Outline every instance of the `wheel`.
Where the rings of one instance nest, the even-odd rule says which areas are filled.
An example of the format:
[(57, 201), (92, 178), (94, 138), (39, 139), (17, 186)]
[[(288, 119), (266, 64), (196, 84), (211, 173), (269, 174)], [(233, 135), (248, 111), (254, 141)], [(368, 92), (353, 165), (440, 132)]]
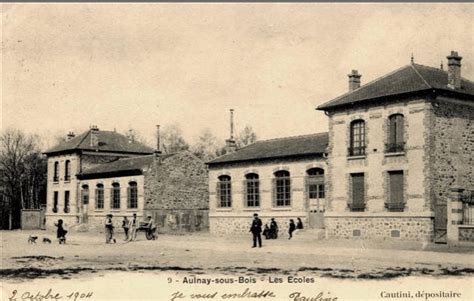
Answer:
[(146, 232), (146, 236), (147, 240), (152, 240), (153, 238), (153, 233), (152, 235), (151, 231), (146, 231), (145, 234)]

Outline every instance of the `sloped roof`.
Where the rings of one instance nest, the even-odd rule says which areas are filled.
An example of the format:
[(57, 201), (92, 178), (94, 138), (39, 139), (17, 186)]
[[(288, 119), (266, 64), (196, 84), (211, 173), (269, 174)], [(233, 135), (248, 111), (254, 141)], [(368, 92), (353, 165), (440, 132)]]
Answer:
[(431, 67), (412, 63), (405, 66), (364, 85), (359, 88), (349, 92), (317, 107), (318, 110), (325, 110), (346, 105), (358, 103), (377, 98), (401, 94), (432, 90), (435, 89), (474, 96), (474, 83), (466, 79), (462, 78), (461, 85), (461, 89), (455, 90), (448, 88), (448, 75), (447, 71)]
[(45, 154), (48, 154), (76, 150), (82, 150), (110, 152), (135, 153), (140, 154), (149, 154), (153, 153), (153, 149), (138, 142), (134, 141), (130, 143), (128, 137), (113, 131), (106, 131), (98, 130), (97, 132), (99, 144), (97, 148), (90, 145), (91, 137), (91, 130), (89, 130), (68, 141), (65, 141), (46, 151)]
[(242, 148), (233, 153), (227, 154), (208, 162), (209, 165), (223, 163), (231, 163), (266, 159), (292, 157), (314, 155), (320, 155), (326, 152), (327, 144), (328, 146), (328, 133), (319, 133), (317, 134), (305, 135), (258, 141)]
[(142, 171), (153, 163), (154, 155), (144, 155), (146, 156), (141, 156), (126, 158), (119, 159), (115, 161), (108, 163), (104, 163), (96, 165), (85, 170), (79, 174), (81, 176), (99, 174), (113, 173), (117, 172), (126, 171)]

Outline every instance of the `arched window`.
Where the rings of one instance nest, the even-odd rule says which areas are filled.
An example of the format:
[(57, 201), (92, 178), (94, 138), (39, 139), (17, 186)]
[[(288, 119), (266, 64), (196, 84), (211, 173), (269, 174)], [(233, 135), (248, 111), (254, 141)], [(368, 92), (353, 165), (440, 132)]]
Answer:
[(275, 175), (274, 182), (274, 206), (278, 207), (285, 206), (291, 206), (291, 187), (290, 174), (287, 170), (283, 170), (275, 172), (274, 177)]
[(354, 156), (365, 155), (365, 124), (364, 120), (355, 120), (351, 122), (350, 127), (350, 141), (349, 154), (350, 156)]
[(395, 114), (390, 116), (389, 115), (388, 138), (388, 142), (386, 146), (386, 152), (390, 153), (397, 152), (404, 152), (404, 116), (401, 114)]
[(258, 174), (252, 173), (250, 173), (245, 176), (245, 180), (246, 194), (246, 207), (258, 207), (260, 206), (259, 185), (259, 178)]
[(223, 175), (218, 178), (218, 181), (217, 187), (218, 203), (218, 207), (225, 208), (229, 208), (232, 206), (231, 183), (231, 177), (227, 175)]
[(59, 180), (59, 163), (57, 160), (55, 163), (54, 161), (53, 180), (54, 182), (58, 182)]
[(311, 199), (324, 199), (325, 197), (324, 174), (324, 170), (320, 168), (312, 168), (307, 170), (307, 188), (308, 198)]
[(118, 183), (114, 183), (112, 184), (111, 195), (111, 208), (114, 209), (120, 209), (120, 184)]
[(132, 209), (137, 208), (138, 204), (138, 194), (137, 183), (132, 181), (132, 182), (129, 183), (128, 192), (128, 199), (127, 204), (128, 208)]
[(85, 205), (89, 204), (89, 186), (87, 185), (83, 185), (82, 188), (81, 192), (81, 196), (82, 204)]
[(66, 160), (65, 163), (65, 171), (64, 180), (66, 181), (70, 181), (71, 175), (70, 176), (71, 171), (70, 168), (71, 162), (68, 160)]
[(95, 200), (96, 198), (96, 209), (104, 209), (104, 188), (103, 184), (97, 184), (96, 187)]

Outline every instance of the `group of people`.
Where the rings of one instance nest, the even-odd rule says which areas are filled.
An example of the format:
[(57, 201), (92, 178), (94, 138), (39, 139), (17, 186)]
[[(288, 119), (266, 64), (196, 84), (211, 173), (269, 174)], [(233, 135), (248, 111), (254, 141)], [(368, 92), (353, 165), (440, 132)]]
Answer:
[[(257, 213), (254, 213), (254, 218), (251, 224), (250, 231), (253, 236), (253, 244), (252, 249), (258, 246), (262, 248), (262, 236), (261, 238), (262, 230), (262, 222)], [(274, 218), (271, 218), (270, 223), (270, 227), (267, 222), (264, 229), (263, 234), (266, 239), (278, 239), (278, 225)], [(288, 239), (291, 239), (293, 236), (293, 232), (298, 229), (303, 229), (303, 223), (300, 217), (297, 218), (297, 222), (296, 225), (293, 219), (289, 219), (289, 224), (288, 231), (289, 235)]]
[[(140, 227), (139, 223), (137, 219), (137, 215), (135, 212), (130, 220), (125, 216), (122, 221), (122, 227), (124, 231), (125, 236), (124, 241), (128, 242), (136, 240), (137, 231)], [(112, 217), (113, 219), (113, 214), (107, 214), (104, 222), (105, 230), (105, 239), (107, 244), (116, 243), (116, 239), (114, 237), (114, 228)], [(153, 240), (156, 239), (156, 225), (151, 215), (148, 218), (141, 227), (149, 233), (147, 233)], [(66, 235), (68, 231), (64, 229), (64, 224), (62, 219), (59, 219), (55, 225), (57, 228), (57, 238), (60, 244), (65, 244), (66, 240)]]
[[(124, 241), (129, 242), (136, 240), (137, 231), (140, 226), (135, 212), (130, 220), (125, 216), (122, 221), (122, 227), (124, 231), (125, 236)], [(114, 227), (112, 219), (114, 215), (110, 214), (107, 214), (104, 224), (105, 224), (105, 230), (106, 242), (107, 244), (112, 243), (116, 243), (116, 239), (114, 237)], [(152, 216), (148, 216), (148, 218), (141, 227), (146, 229), (152, 237), (153, 240), (156, 239), (156, 226)]]

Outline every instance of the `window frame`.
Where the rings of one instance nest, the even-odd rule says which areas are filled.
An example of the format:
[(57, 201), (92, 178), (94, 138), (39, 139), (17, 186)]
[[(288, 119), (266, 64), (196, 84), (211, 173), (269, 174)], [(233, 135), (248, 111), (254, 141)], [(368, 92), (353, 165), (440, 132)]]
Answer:
[(291, 173), (286, 170), (279, 170), (274, 173), (274, 207), (291, 207), (292, 204), (291, 199), (292, 195), (291, 194)]
[(96, 210), (103, 210), (105, 206), (105, 195), (104, 190), (105, 192), (104, 186), (102, 183), (98, 183), (96, 186), (95, 193), (95, 206)]
[(388, 119), (387, 144), (386, 142), (385, 153), (397, 153), (404, 152), (405, 150), (404, 134), (405, 130), (404, 128), (405, 124), (405, 119), (403, 114), (399, 113), (396, 113), (389, 116)]
[(64, 213), (69, 213), (70, 211), (70, 192), (71, 191), (67, 190), (65, 191), (64, 192), (64, 207), (63, 209)]
[(259, 175), (256, 173), (249, 173), (245, 175), (245, 207), (254, 208), (259, 208), (260, 206), (260, 182)]
[[(306, 170), (306, 197), (313, 200), (318, 199), (325, 199), (325, 174), (324, 169), (316, 167)], [(312, 193), (316, 193), (316, 197), (311, 197)], [(311, 190), (315, 187), (315, 191)]]
[(59, 170), (60, 168), (59, 161), (55, 161), (54, 163), (53, 170), (53, 182), (59, 182)]
[(66, 181), (67, 182), (71, 180), (71, 162), (70, 160), (66, 160), (65, 162), (64, 177), (64, 181)]
[(81, 186), (81, 204), (84, 205), (88, 205), (89, 203), (90, 198), (90, 194), (89, 185), (85, 184)]
[(357, 119), (350, 122), (349, 139), (349, 146), (348, 150), (349, 156), (366, 156), (366, 129), (365, 120), (361, 119)]
[(136, 181), (130, 181), (129, 184), (128, 188), (127, 201), (127, 208), (130, 209), (137, 209), (138, 207), (138, 185)]
[(112, 183), (111, 193), (110, 204), (110, 208), (114, 210), (119, 210), (121, 206), (120, 201), (121, 197), (121, 193), (120, 192), (121, 188), (119, 183), (115, 182), (116, 183)]
[(227, 175), (222, 175), (218, 177), (217, 188), (217, 207), (220, 208), (232, 208), (232, 180), (231, 176)]

